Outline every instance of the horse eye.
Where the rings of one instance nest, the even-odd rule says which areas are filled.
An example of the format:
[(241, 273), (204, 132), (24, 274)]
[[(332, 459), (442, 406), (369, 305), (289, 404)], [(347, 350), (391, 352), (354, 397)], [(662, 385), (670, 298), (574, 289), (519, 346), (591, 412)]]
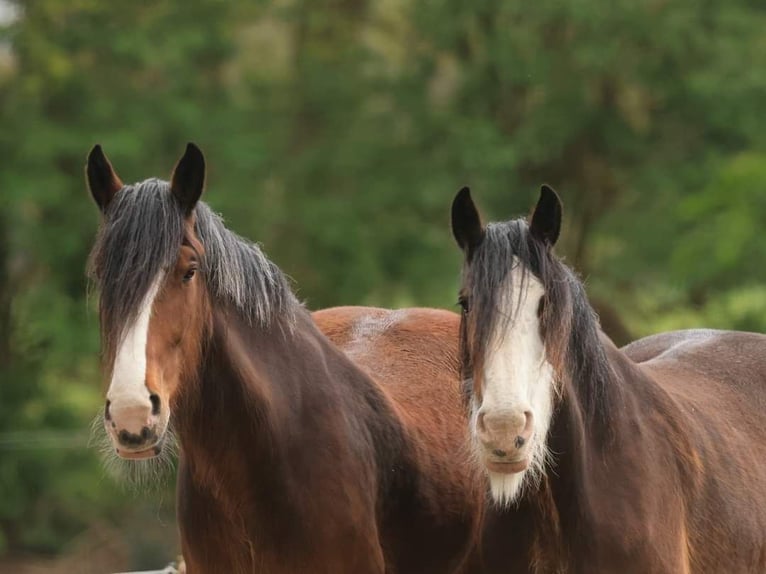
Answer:
[(460, 296), (458, 300), (458, 305), (462, 308), (462, 312), (466, 315), (469, 311), (469, 302), (468, 298), (464, 296)]
[(182, 279), (184, 283), (188, 283), (194, 276), (196, 272), (196, 268), (192, 267), (186, 272)]

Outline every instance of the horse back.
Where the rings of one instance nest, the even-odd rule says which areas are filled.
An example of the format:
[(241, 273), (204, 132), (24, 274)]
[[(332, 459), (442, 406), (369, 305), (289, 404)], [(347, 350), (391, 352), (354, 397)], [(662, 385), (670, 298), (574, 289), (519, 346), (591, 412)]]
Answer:
[(622, 351), (650, 375), (653, 380), (667, 392), (678, 395), (680, 401), (697, 400), (700, 405), (710, 401), (712, 408), (726, 409), (744, 407), (744, 414), (753, 413), (759, 416), (766, 411), (766, 335), (745, 332), (710, 330), (684, 330), (665, 333), (644, 338), (623, 347)]
[[(669, 399), (664, 417), (671, 420), (681, 440), (668, 439), (674, 443), (679, 466), (686, 480), (683, 488), (688, 517), (687, 524), (690, 556), (698, 571), (765, 571), (766, 567), (766, 476), (766, 375), (766, 336), (753, 333), (707, 330), (690, 330), (659, 334), (630, 344), (622, 349)], [(738, 552), (721, 552), (723, 548), (735, 548)], [(725, 554), (727, 563), (719, 562)]]
[[(456, 314), (436, 309), (417, 308), (397, 310), (360, 307), (340, 307), (314, 312), (313, 317), (321, 331), (361, 368), (367, 372), (388, 395), (415, 427), (441, 422), (448, 425), (444, 429), (451, 438), (463, 444), (466, 437), (467, 417), (462, 401), (458, 357), (458, 340), (459, 318)], [(466, 423), (456, 429), (452, 423)]]

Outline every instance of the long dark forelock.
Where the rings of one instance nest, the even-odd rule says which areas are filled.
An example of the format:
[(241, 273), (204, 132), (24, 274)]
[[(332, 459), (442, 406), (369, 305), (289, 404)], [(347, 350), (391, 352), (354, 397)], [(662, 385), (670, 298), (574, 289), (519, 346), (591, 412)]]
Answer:
[[(155, 179), (150, 179), (138, 184), (124, 187), (116, 196), (104, 217), (89, 260), (89, 275), (95, 282), (100, 292), (99, 306), (103, 349), (106, 357), (112, 356), (127, 327), (133, 323), (152, 284), (159, 274), (172, 268), (176, 261), (185, 233), (185, 218), (182, 210), (171, 193), (169, 183)], [(285, 276), (263, 253), (257, 245), (243, 239), (226, 228), (221, 218), (200, 201), (195, 208), (196, 232), (204, 248), (201, 261), (203, 274), (213, 302), (230, 304), (252, 324), (268, 325), (273, 317), (279, 316), (291, 326), (297, 302)]]
[(124, 187), (112, 201), (104, 217), (89, 260), (89, 275), (95, 282), (99, 290), (99, 306), (103, 349), (107, 357), (113, 357), (116, 346), (122, 337), (126, 328), (134, 322), (152, 283), (162, 271), (168, 269), (175, 263), (184, 234), (184, 220), (183, 213), (171, 194), (168, 183), (157, 179), (150, 179), (141, 183)]
[(498, 329), (504, 332), (511, 328), (520, 305), (515, 304), (513, 315), (504, 312), (503, 297), (513, 290), (511, 269), (515, 259), (522, 270), (520, 296), (524, 294), (530, 273), (540, 280), (545, 291), (541, 325), (547, 358), (553, 367), (561, 384), (575, 385), (587, 415), (599, 418), (606, 417), (605, 390), (611, 371), (600, 341), (598, 318), (589, 303), (583, 285), (574, 272), (561, 262), (545, 244), (531, 236), (527, 223), (523, 218), (506, 222), (489, 224), (482, 242), (471, 255), (463, 270), (463, 287), (470, 296), (470, 311), (466, 319), (461, 338), (464, 374), (482, 372), (485, 355), (490, 349), (492, 334)]
[(520, 219), (502, 223), (492, 223), (487, 225), (482, 243), (471, 254), (470, 259), (463, 268), (463, 288), (470, 298), (470, 311), (467, 317), (465, 328), (466, 347), (463, 353), (464, 358), (470, 357), (472, 371), (481, 372), (484, 360), (484, 355), (491, 343), (492, 334), (498, 329), (507, 330), (511, 325), (519, 306), (514, 305), (514, 314), (506, 314), (502, 300), (506, 294), (512, 291), (511, 272), (515, 256), (522, 264), (522, 293), (530, 270), (537, 268), (542, 254), (530, 237), (524, 220)]

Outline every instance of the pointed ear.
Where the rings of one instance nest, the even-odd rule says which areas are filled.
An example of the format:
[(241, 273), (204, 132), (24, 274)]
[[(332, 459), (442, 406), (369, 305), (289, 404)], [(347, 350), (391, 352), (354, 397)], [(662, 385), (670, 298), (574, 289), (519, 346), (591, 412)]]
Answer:
[(554, 246), (560, 234), (562, 215), (562, 203), (556, 192), (552, 188), (547, 185), (542, 185), (541, 190), (540, 197), (531, 217), (530, 228), (531, 235), (539, 240), (544, 242), (549, 246)]
[(484, 230), (479, 213), (471, 197), (470, 190), (468, 187), (463, 187), (457, 194), (454, 199), (452, 204), (451, 215), (452, 229), (453, 235), (459, 247), (467, 254), (478, 246), (482, 241), (484, 237)]
[(90, 152), (87, 159), (86, 168), (86, 177), (89, 189), (95, 201), (102, 212), (105, 212), (117, 192), (123, 187), (123, 183), (114, 171), (109, 161), (105, 155), (100, 145), (95, 145)]
[(175, 167), (171, 179), (171, 190), (187, 217), (192, 212), (203, 191), (205, 179), (205, 160), (201, 151), (194, 143), (188, 143), (184, 154)]

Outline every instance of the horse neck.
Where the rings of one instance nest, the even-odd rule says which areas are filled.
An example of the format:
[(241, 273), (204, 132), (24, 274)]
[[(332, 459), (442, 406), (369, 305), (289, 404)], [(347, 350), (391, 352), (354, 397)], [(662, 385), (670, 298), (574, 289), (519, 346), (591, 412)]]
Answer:
[[(622, 525), (609, 523), (610, 505), (615, 503), (614, 493), (624, 487), (621, 504), (632, 504), (625, 497), (639, 496), (646, 473), (657, 471), (648, 467), (644, 454), (654, 448), (663, 447), (662, 440), (649, 425), (647, 411), (664, 402), (662, 391), (602, 332), (594, 315), (589, 328), (594, 329), (596, 337), (589, 348), (570, 353), (569, 366), (561, 399), (549, 431), (548, 446), (555, 455), (555, 469), (549, 472), (535, 500), (538, 515), (538, 531), (547, 538), (549, 553), (559, 555), (574, 572), (586, 571), (590, 567), (596, 567), (603, 549), (602, 540)], [(571, 346), (582, 342), (582, 336), (572, 329)]]
[(305, 309), (297, 309), (295, 325), (274, 323), (270, 328), (252, 326), (231, 310), (214, 310), (212, 330), (197, 379), (180, 401), (177, 427), (185, 462), (198, 486), (209, 490), (234, 512), (255, 506), (261, 516), (268, 511), (283, 518), (298, 513), (306, 519), (306, 506), (299, 501), (319, 494), (328, 505), (333, 503), (327, 484), (334, 481), (333, 493), (345, 477), (352, 477), (357, 485), (367, 478), (370, 482), (363, 485), (366, 496), (374, 485), (377, 468), (388, 464), (397, 454), (402, 441), (400, 429), (389, 403), (374, 383), (320, 333)]

